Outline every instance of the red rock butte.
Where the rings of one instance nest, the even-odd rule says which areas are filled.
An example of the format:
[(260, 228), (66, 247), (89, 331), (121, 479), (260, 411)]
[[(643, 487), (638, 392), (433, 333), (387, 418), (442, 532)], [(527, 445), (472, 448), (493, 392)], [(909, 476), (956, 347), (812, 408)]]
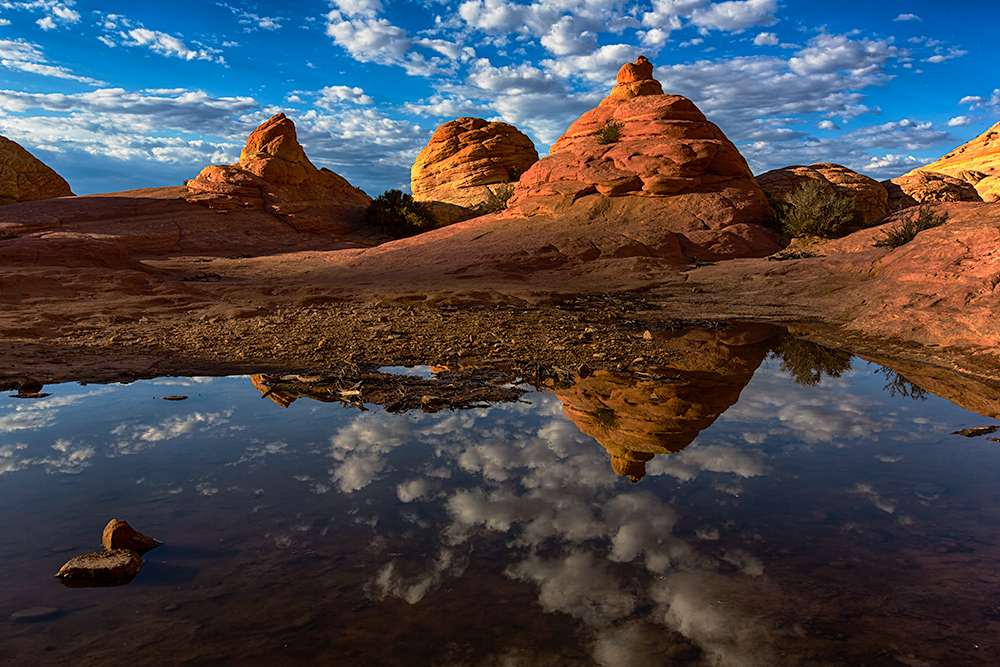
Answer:
[(17, 143), (0, 135), (0, 205), (21, 202), (27, 202), (73, 195), (69, 184), (51, 168), (46, 165)]

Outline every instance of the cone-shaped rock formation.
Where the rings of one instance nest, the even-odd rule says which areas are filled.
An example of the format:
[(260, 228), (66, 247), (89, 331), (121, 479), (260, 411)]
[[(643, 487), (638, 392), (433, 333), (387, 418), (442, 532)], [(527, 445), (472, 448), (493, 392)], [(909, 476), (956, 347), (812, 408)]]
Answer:
[(0, 205), (18, 202), (26, 202), (73, 195), (69, 184), (51, 168), (46, 165), (17, 143), (0, 135)]
[(213, 208), (224, 210), (260, 208), (283, 217), (301, 231), (322, 227), (327, 230), (337, 228), (346, 233), (358, 229), (371, 199), (364, 192), (352, 186), (342, 177), (327, 169), (317, 169), (309, 160), (297, 139), (294, 123), (283, 114), (277, 114), (261, 125), (249, 136), (238, 163), (231, 165), (213, 165), (204, 168), (196, 178), (187, 183), (189, 201), (203, 203)]

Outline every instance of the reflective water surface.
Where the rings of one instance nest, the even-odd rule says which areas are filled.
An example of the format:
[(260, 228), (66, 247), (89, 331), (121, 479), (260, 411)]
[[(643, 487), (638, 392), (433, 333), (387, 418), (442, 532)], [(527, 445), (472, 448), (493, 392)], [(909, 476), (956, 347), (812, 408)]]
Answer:
[[(996, 424), (990, 397), (977, 396), (978, 415), (932, 395), (894, 372), (788, 339), (781, 343), (739, 328), (724, 332), (692, 332), (680, 341), (691, 353), (676, 364), (638, 377), (597, 371), (550, 379), (518, 400), (459, 411), (358, 409), (338, 395), (332, 404), (274, 388), (265, 377), (171, 378), (107, 386), (54, 385), (39, 399), (0, 396), (0, 664), (663, 665), (997, 665), (1000, 646), (1000, 443), (987, 433), (966, 438), (951, 432)], [(163, 541), (131, 585), (107, 589), (66, 589), (52, 576), (71, 556), (100, 549), (100, 531), (110, 518), (125, 518), (136, 528)]]

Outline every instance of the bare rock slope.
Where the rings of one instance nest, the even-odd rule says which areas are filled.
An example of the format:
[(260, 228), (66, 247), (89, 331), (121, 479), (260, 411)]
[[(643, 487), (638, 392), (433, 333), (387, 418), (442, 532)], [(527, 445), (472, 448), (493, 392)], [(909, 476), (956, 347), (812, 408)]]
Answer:
[(934, 172), (958, 178), (974, 186), (976, 190), (984, 201), (1000, 201), (1000, 121), (981, 135), (953, 150), (935, 162), (909, 172), (906, 177), (919, 172)]

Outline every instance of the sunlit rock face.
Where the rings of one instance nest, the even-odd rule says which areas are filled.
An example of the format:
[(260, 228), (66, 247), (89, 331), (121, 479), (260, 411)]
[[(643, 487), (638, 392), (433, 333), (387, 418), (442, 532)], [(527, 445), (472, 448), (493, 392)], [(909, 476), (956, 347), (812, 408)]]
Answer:
[(277, 114), (262, 124), (249, 136), (238, 163), (230, 165), (212, 165), (204, 168), (195, 179), (187, 182), (188, 201), (205, 204), (217, 210), (260, 209), (282, 216), (301, 231), (317, 229), (351, 232), (359, 227), (371, 199), (359, 189), (352, 186), (342, 177), (327, 169), (318, 169), (311, 163), (297, 140), (294, 123), (283, 114)]
[(51, 168), (46, 165), (17, 143), (0, 135), (0, 205), (18, 202), (25, 202), (73, 195), (69, 184)]
[(973, 185), (983, 201), (1000, 201), (1000, 121), (981, 135), (957, 148), (935, 162), (914, 170), (903, 176), (911, 176), (919, 172), (932, 172), (955, 177)]
[(638, 381), (633, 377), (608, 371), (597, 371), (585, 378), (575, 376), (573, 386), (554, 392), (563, 403), (564, 412), (582, 432), (596, 439), (609, 452), (612, 467), (617, 474), (638, 482), (645, 473), (645, 463), (655, 455), (680, 452), (740, 398), (740, 394), (764, 359), (778, 328), (769, 325), (741, 324), (717, 331), (701, 330), (653, 335), (655, 340), (683, 354), (677, 362), (658, 369), (659, 377)]
[(436, 129), (429, 143), (419, 154), (411, 170), (411, 190), (415, 199), (429, 203), (441, 202), (469, 209), (473, 209), (488, 202), (491, 190), (502, 184), (516, 182), (538, 159), (538, 154), (531, 139), (513, 126), (503, 122), (490, 122), (476, 117), (463, 117), (443, 124)]
[(849, 196), (853, 201), (865, 224), (879, 220), (886, 215), (888, 194), (884, 185), (867, 176), (860, 174), (840, 165), (829, 163), (817, 163), (807, 166), (789, 166), (763, 173), (756, 177), (760, 186), (770, 200), (784, 202), (796, 190), (806, 183), (813, 181), (827, 186), (829, 190)]
[(882, 182), (889, 196), (887, 208), (890, 213), (924, 203), (954, 202), (961, 201), (977, 202), (983, 200), (973, 185), (959, 178), (940, 173), (925, 171), (918, 171)]
[[(575, 121), (550, 149), (549, 156), (540, 160), (522, 176), (510, 203), (509, 214), (522, 217), (549, 216), (586, 219), (604, 232), (626, 235), (643, 245), (646, 253), (681, 261), (767, 255), (778, 248), (773, 234), (761, 225), (774, 214), (738, 149), (690, 100), (681, 96), (663, 94), (661, 85), (652, 76), (652, 65), (643, 57), (623, 66), (610, 96)], [(597, 250), (604, 252), (603, 244), (595, 243)]]

